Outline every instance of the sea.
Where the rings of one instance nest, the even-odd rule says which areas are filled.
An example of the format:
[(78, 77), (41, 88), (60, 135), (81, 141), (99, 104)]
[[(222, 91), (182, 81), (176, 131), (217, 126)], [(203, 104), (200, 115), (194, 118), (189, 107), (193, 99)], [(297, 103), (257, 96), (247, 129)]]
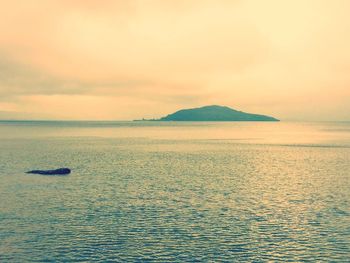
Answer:
[[(350, 262), (350, 122), (158, 122), (26, 121), (0, 121), (0, 262)], [(46, 176), (24, 173), (34, 169), (53, 169), (61, 167), (72, 168), (72, 174), (65, 176)]]

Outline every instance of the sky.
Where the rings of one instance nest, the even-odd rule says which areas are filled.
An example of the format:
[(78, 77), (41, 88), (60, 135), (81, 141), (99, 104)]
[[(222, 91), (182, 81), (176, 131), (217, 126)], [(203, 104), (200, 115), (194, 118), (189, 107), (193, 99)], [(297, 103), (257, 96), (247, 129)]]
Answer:
[(227, 106), (243, 111), (270, 115), (283, 120), (336, 121), (350, 121), (350, 1), (346, 0), (136, 0), (14, 0), (10, 1), (0, 0), (0, 119), (120, 120), (147, 118), (157, 118), (180, 109), (214, 104)]

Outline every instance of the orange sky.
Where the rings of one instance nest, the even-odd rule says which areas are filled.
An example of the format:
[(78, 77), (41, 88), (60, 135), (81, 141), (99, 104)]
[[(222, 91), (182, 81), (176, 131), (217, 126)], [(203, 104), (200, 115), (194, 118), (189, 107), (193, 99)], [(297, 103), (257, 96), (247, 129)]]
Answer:
[(244, 111), (271, 115), (284, 120), (350, 120), (350, 1), (346, 0), (191, 0), (116, 0), (44, 0), (8, 1), (0, 0), (0, 118), (35, 119), (108, 119), (121, 120), (158, 117), (179, 109), (214, 104), (226, 105)]

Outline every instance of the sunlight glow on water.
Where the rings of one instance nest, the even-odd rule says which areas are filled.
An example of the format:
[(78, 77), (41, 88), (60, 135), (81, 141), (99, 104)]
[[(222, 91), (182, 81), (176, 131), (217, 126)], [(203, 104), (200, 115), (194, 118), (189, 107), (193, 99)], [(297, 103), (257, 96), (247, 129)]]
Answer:
[[(346, 262), (350, 257), (350, 179), (350, 123), (342, 123), (169, 123), (14, 123), (2, 122), (0, 126), (0, 262), (51, 261), (153, 261), (157, 262), (230, 261), (328, 261)], [(73, 173), (66, 177), (27, 175), (24, 171), (39, 168), (55, 168), (63, 166), (73, 168)]]

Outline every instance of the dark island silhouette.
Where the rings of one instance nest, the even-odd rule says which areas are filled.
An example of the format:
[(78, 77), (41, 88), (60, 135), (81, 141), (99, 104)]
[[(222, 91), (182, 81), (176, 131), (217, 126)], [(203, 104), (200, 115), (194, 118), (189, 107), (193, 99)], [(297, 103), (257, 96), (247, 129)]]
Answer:
[(186, 109), (180, 110), (174, 113), (168, 115), (159, 119), (153, 119), (149, 120), (143, 119), (145, 121), (280, 121), (273, 117), (263, 115), (247, 113), (240, 111), (235, 110), (225, 106), (212, 105), (210, 106), (206, 106), (198, 108)]

